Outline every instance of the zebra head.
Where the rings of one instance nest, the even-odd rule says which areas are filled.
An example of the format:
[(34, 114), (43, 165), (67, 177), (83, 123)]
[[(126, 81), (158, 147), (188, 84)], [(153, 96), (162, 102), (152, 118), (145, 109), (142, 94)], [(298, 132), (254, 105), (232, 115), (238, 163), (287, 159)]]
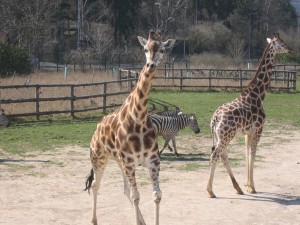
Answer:
[(191, 130), (195, 132), (195, 134), (201, 133), (200, 132), (200, 128), (198, 124), (197, 119), (195, 115), (196, 114), (191, 114), (190, 117), (190, 121), (188, 126)]

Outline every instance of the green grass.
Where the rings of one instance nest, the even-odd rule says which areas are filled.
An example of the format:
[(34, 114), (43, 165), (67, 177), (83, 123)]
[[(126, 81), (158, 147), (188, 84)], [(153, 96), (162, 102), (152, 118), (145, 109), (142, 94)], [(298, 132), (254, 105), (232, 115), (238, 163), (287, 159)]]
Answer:
[(198, 163), (187, 163), (183, 165), (182, 165), (177, 169), (181, 170), (190, 171), (194, 171), (198, 170), (202, 168), (208, 168), (208, 165), (204, 166), (205, 165), (201, 165)]
[[(230, 101), (239, 96), (240, 92), (173, 92), (167, 91), (169, 92), (151, 92), (149, 104), (151, 111), (154, 103), (157, 110), (161, 110), (166, 107), (173, 110), (175, 106), (180, 108), (185, 113), (195, 113), (198, 119), (198, 122), (202, 133), (207, 134), (210, 132), (209, 126), (211, 117), (215, 110), (221, 105)], [(300, 127), (300, 92), (290, 93), (268, 93), (264, 101), (264, 109), (267, 116), (267, 123), (283, 124)], [(188, 132), (187, 128), (182, 132)]]
[[(67, 145), (77, 145), (88, 148), (92, 136), (96, 127), (97, 119), (89, 117), (73, 120), (68, 118), (52, 120), (45, 120), (41, 122), (25, 120), (13, 121), (13, 125), (7, 128), (0, 127), (0, 149), (11, 154), (29, 154), (36, 151), (53, 151), (55, 148)], [(201, 135), (206, 135), (210, 134), (209, 125), (211, 116), (219, 106), (239, 96), (240, 92), (174, 92), (170, 91), (160, 92), (153, 91), (150, 93), (149, 106), (150, 113), (154, 109), (154, 111), (162, 110), (166, 107), (173, 110), (175, 106), (179, 107), (184, 113), (196, 113), (199, 124), (201, 128)], [(271, 124), (271, 128), (282, 129), (283, 125), (291, 128), (300, 127), (300, 92), (290, 94), (286, 93), (275, 94), (277, 93), (268, 93), (264, 102), (264, 106), (267, 117), (267, 124)], [(189, 129), (184, 129), (181, 133), (192, 134), (193, 132)]]
[(40, 122), (32, 123), (26, 123), (21, 126), (13, 126), (6, 128), (0, 128), (0, 148), (3, 150), (12, 154), (25, 154), (34, 151), (49, 151), (53, 150), (58, 147), (61, 147), (67, 145), (77, 145), (85, 147), (89, 147), (89, 142), (93, 134), (94, 130), (96, 126), (96, 121), (93, 123), (89, 122), (85, 122), (65, 121), (66, 122), (50, 123), (38, 123)]

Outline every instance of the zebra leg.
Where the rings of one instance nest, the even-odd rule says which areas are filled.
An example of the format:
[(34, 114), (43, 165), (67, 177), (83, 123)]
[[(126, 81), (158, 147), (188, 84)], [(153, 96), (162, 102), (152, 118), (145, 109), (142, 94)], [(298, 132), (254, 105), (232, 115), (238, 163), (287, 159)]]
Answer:
[(172, 138), (173, 148), (174, 146), (174, 152), (177, 157), (180, 155), (177, 153), (176, 143), (175, 138), (176, 137)]
[(161, 155), (164, 149), (167, 147), (170, 140), (169, 138), (164, 137), (165, 140), (164, 145), (162, 149), (159, 153), (159, 155)]

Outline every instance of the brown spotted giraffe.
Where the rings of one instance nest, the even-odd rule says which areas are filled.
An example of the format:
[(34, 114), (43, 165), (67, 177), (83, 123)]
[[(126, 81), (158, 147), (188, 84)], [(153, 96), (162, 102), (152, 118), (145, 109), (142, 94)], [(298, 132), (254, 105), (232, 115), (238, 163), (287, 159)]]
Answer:
[(147, 105), (149, 92), (156, 69), (163, 56), (164, 49), (170, 47), (174, 44), (175, 40), (169, 40), (162, 43), (160, 34), (150, 31), (148, 40), (138, 37), (145, 50), (147, 62), (140, 74), (139, 79), (136, 86), (119, 109), (103, 118), (98, 124), (90, 144), (90, 155), (92, 166), (91, 173), (86, 182), (86, 190), (93, 189), (93, 206), (91, 224), (97, 225), (96, 209), (97, 203), (97, 196), (100, 185), (100, 181), (106, 166), (110, 158), (116, 161), (121, 169), (124, 181), (124, 191), (134, 208), (135, 220), (135, 225), (144, 225), (145, 223), (139, 208), (139, 204), (140, 196), (137, 187), (135, 172), (137, 166), (144, 165), (149, 169), (150, 177), (153, 187), (153, 198), (156, 206), (155, 211), (155, 224), (159, 225), (159, 205), (162, 195), (159, 185), (159, 179), (160, 161), (158, 153), (158, 146), (154, 130), (151, 120), (148, 115)]
[(274, 56), (279, 53), (287, 53), (291, 51), (287, 45), (281, 40), (278, 34), (274, 34), (274, 38), (272, 40), (268, 38), (267, 40), (269, 43), (264, 53), (257, 71), (256, 74), (245, 90), (241, 93), (239, 97), (230, 102), (223, 105), (216, 110), (211, 119), (211, 128), (214, 141), (216, 141), (216, 146), (212, 148), (212, 152), (210, 160), (211, 164), (209, 181), (207, 187), (209, 197), (216, 197), (212, 189), (214, 174), (218, 159), (220, 158), (225, 166), (235, 188), (238, 194), (243, 194), (243, 192), (235, 179), (230, 166), (226, 149), (229, 142), (233, 139), (237, 132), (241, 132), (245, 135), (246, 153), (248, 172), (247, 191), (250, 193), (256, 193), (253, 178), (253, 169), (256, 153), (257, 145), (261, 136), (265, 119), (265, 114), (263, 108), (263, 103), (270, 81)]

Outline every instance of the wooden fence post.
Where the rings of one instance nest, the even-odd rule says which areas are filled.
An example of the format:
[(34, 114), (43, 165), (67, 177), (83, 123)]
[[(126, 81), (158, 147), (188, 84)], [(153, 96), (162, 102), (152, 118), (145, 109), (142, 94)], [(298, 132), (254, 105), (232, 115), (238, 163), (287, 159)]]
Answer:
[(129, 79), (131, 78), (131, 73), (130, 68), (127, 72), (128, 85), (127, 83), (128, 87), (128, 91), (132, 90), (131, 89), (131, 85), (132, 87), (131, 82)]
[(209, 85), (208, 90), (211, 91), (211, 69), (209, 69), (209, 78), (208, 76), (209, 81)]
[(180, 72), (181, 76), (180, 81), (180, 91), (182, 91), (183, 87), (182, 89), (183, 83), (183, 71), (181, 68)]
[(103, 113), (106, 113), (106, 97), (107, 87), (107, 83), (104, 83), (103, 90)]
[(39, 105), (40, 107), (39, 102), (40, 86), (39, 85), (36, 85), (36, 119), (39, 120), (40, 119), (39, 116)]
[(75, 99), (74, 92), (74, 85), (71, 85), (70, 88), (71, 88), (70, 93), (70, 103), (71, 117), (73, 118), (75, 117), (74, 112), (74, 103)]
[(239, 74), (240, 80), (240, 88), (242, 92), (243, 89), (243, 80), (242, 71), (241, 69)]

